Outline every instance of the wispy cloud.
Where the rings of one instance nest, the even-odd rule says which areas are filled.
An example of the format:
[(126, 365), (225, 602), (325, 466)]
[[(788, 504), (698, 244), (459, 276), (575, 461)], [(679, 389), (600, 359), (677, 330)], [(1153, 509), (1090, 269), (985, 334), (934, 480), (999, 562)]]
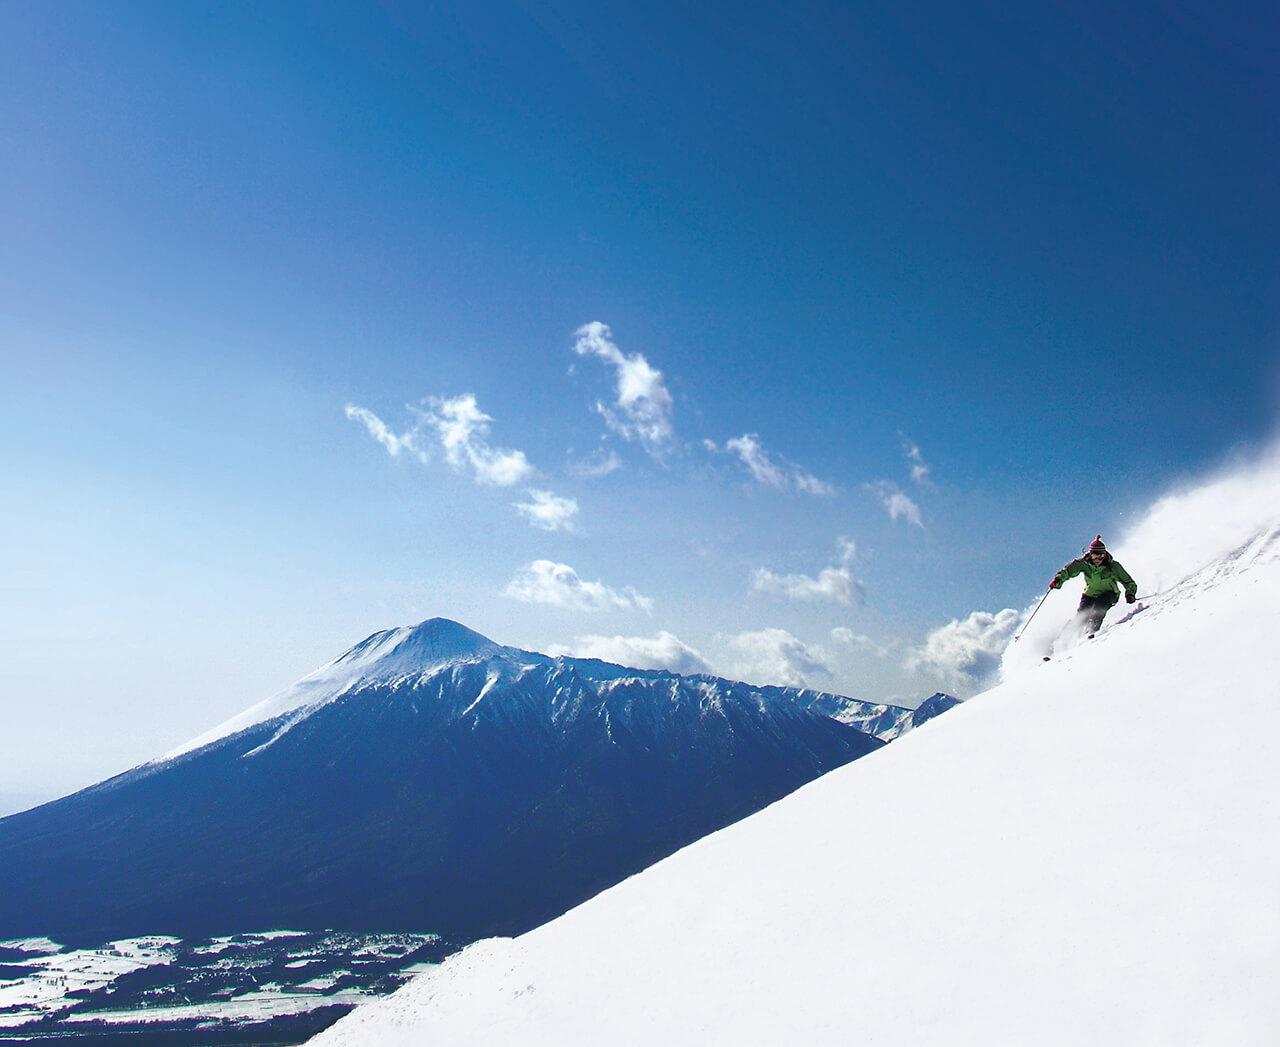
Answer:
[[(477, 484), (493, 487), (508, 487), (529, 480), (536, 471), (522, 451), (491, 446), (488, 441), (492, 419), (480, 409), (473, 393), (450, 398), (428, 398), (426, 407), (411, 404), (408, 409), (416, 416), (415, 425), (402, 435), (397, 435), (374, 413), (362, 407), (347, 405), (345, 411), (347, 418), (361, 423), (370, 435), (394, 457), (407, 452), (424, 464), (430, 463), (432, 449), (439, 450), (454, 470), (471, 473)], [(576, 501), (545, 490), (528, 489), (529, 501), (512, 504), (534, 527), (549, 531), (572, 530), (572, 521), (579, 511)]]
[(576, 500), (558, 496), (549, 491), (530, 489), (526, 492), (532, 500), (524, 503), (514, 503), (517, 510), (528, 519), (531, 525), (542, 530), (551, 531), (569, 531), (573, 529), (573, 520), (579, 510)]
[(758, 591), (778, 594), (793, 600), (816, 602), (827, 601), (846, 605), (863, 602), (864, 592), (862, 584), (853, 577), (851, 567), (856, 555), (856, 546), (850, 539), (841, 537), (838, 542), (840, 554), (839, 564), (823, 568), (816, 577), (800, 574), (779, 575), (765, 568), (759, 568), (752, 575), (753, 588)]
[[(737, 455), (756, 481), (762, 484), (780, 489), (787, 489), (790, 485), (786, 474), (770, 460), (759, 442), (758, 434), (749, 434), (727, 441), (725, 449)], [(715, 449), (716, 444), (710, 443), (711, 448)]]
[(506, 595), (523, 602), (545, 604), (578, 611), (591, 612), (636, 608), (650, 612), (654, 603), (631, 588), (616, 590), (599, 581), (589, 582), (582, 580), (571, 566), (547, 560), (536, 560), (522, 567), (505, 589)]
[[(764, 449), (757, 433), (746, 433), (739, 437), (728, 440), (724, 446), (723, 450), (736, 456), (758, 483), (785, 491), (794, 490), (802, 493), (820, 495), (830, 495), (835, 493), (836, 488), (800, 468), (784, 461), (775, 461)], [(703, 445), (710, 451), (717, 452), (722, 449), (712, 441), (706, 440)]]
[(887, 481), (883, 481), (872, 484), (864, 485), (875, 494), (890, 515), (891, 520), (905, 519), (916, 526), (923, 528), (920, 510), (914, 501), (895, 484)]
[(348, 419), (361, 422), (372, 437), (376, 440), (394, 457), (398, 457), (402, 451), (407, 452), (424, 464), (429, 462), (429, 453), (421, 444), (421, 433), (415, 428), (400, 436), (395, 435), (379, 417), (367, 409), (352, 405), (346, 405), (345, 414)]
[(832, 495), (836, 493), (836, 489), (833, 485), (821, 480), (810, 474), (797, 470), (792, 473), (792, 479), (798, 491), (805, 494), (824, 495)]
[(712, 673), (712, 668), (700, 653), (669, 632), (660, 630), (654, 637), (595, 636), (576, 637), (572, 645), (554, 645), (547, 652), (553, 656), (566, 655), (579, 658), (593, 658), (634, 668), (651, 669), (664, 669), (683, 674)]
[(642, 354), (624, 354), (614, 342), (608, 324), (591, 322), (578, 329), (573, 349), (579, 356), (596, 356), (616, 368), (616, 399), (612, 408), (598, 402), (597, 408), (610, 428), (627, 440), (638, 440), (651, 455), (660, 455), (669, 447), (673, 432), (672, 418), (673, 400), (663, 381), (662, 372), (651, 366)]
[(415, 405), (408, 405), (418, 420), (404, 435), (397, 435), (374, 413), (362, 407), (347, 405), (345, 411), (347, 418), (362, 423), (366, 429), (393, 457), (406, 450), (426, 465), (430, 459), (429, 446), (438, 442), (446, 460), (456, 470), (471, 469), (477, 483), (488, 486), (510, 486), (528, 479), (535, 471), (522, 451), (490, 447), (487, 441), (493, 419), (480, 410), (472, 393), (452, 398), (429, 398), (429, 411)]
[(477, 483), (488, 486), (510, 486), (523, 482), (534, 473), (534, 469), (522, 451), (491, 447), (487, 441), (493, 419), (479, 409), (474, 394), (465, 394), (451, 399), (433, 398), (429, 400), (431, 410), (420, 414), (423, 422), (435, 430), (445, 453), (446, 460), (457, 470), (472, 469)]
[(954, 690), (965, 692), (961, 697), (974, 693), (993, 681), (998, 672), (1002, 653), (1017, 629), (1021, 616), (1017, 610), (1007, 608), (997, 613), (975, 611), (963, 620), (954, 620), (931, 633), (923, 645), (912, 650), (906, 660), (907, 670), (924, 672), (943, 681)]
[(776, 685), (798, 687), (808, 686), (810, 677), (814, 675), (829, 675), (832, 671), (821, 648), (808, 646), (785, 629), (767, 628), (762, 630), (731, 635), (720, 635), (716, 638), (730, 651), (731, 665), (729, 676), (759, 685)]
[(598, 479), (608, 475), (622, 468), (622, 462), (617, 453), (611, 450), (606, 452), (602, 447), (586, 458), (570, 464), (568, 468), (571, 473), (583, 479)]
[(931, 466), (925, 462), (920, 448), (913, 441), (903, 436), (903, 447), (910, 466), (910, 475), (913, 482), (922, 487), (932, 487), (932, 482), (930, 478)]

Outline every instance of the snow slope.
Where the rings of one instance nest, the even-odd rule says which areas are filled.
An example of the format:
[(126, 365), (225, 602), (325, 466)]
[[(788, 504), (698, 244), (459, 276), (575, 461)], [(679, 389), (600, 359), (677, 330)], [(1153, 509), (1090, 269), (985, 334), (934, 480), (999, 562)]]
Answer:
[[(1004, 683), (877, 753), (826, 775), (758, 814), (696, 843), (561, 917), (518, 938), (481, 941), (382, 1002), (361, 1007), (313, 1041), (326, 1047), (436, 1043), (558, 1045), (697, 1043), (842, 1045), (1273, 1045), (1280, 1042), (1280, 767), (1274, 752), (1279, 733), (1280, 475), (1273, 458), (1246, 490), (1259, 509), (1252, 522), (1225, 525), (1178, 561), (1161, 596), (1136, 613), (1115, 612), (1111, 628), (1049, 663), (1017, 663)], [(1169, 554), (1192, 517), (1214, 502), (1201, 491), (1165, 500), (1138, 529), (1153, 554)], [(1122, 558), (1137, 577), (1153, 574), (1134, 544)]]

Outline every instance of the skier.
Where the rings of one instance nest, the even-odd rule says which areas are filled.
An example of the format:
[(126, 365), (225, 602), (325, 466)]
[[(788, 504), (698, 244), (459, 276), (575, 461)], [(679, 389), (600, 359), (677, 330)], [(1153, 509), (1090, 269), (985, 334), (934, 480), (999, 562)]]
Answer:
[(1091, 636), (1096, 633), (1108, 611), (1119, 601), (1119, 583), (1124, 585), (1126, 601), (1131, 604), (1136, 600), (1137, 584), (1121, 564), (1113, 559), (1099, 534), (1084, 556), (1069, 563), (1056, 574), (1050, 584), (1051, 589), (1060, 588), (1064, 581), (1083, 573), (1086, 579), (1086, 585), (1077, 610), (1078, 618), (1085, 626), (1085, 632)]

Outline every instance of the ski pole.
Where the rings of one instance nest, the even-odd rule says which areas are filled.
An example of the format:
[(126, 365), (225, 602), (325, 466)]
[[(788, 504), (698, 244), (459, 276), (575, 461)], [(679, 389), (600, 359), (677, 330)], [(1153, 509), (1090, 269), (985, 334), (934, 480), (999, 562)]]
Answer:
[(1014, 638), (1013, 642), (1017, 642), (1040, 608), (1049, 594), (1054, 589), (1051, 585), (1032, 613)]

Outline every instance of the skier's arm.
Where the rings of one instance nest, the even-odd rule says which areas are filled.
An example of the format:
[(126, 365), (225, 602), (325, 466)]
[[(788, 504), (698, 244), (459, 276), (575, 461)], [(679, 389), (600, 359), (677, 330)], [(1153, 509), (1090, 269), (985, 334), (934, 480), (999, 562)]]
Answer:
[(1129, 597), (1136, 597), (1138, 587), (1135, 581), (1129, 574), (1122, 565), (1113, 559), (1111, 563), (1111, 568), (1114, 575), (1124, 586), (1126, 593)]
[(1082, 560), (1077, 559), (1064, 566), (1055, 576), (1054, 580), (1060, 585), (1067, 580), (1076, 576), (1082, 572), (1084, 568), (1084, 564)]

